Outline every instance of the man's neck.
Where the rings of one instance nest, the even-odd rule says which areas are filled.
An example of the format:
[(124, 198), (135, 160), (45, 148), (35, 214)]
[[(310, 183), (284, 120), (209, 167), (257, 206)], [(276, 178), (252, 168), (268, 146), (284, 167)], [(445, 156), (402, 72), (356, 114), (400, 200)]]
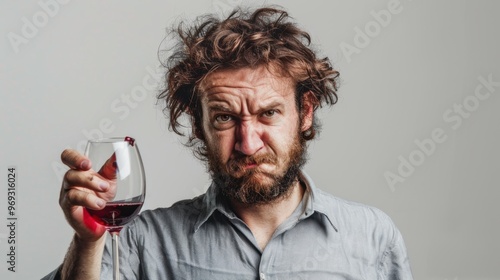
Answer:
[(270, 203), (250, 205), (232, 201), (231, 204), (233, 210), (239, 218), (243, 220), (252, 232), (261, 250), (263, 250), (271, 238), (278, 226), (282, 224), (295, 210), (300, 203), (304, 194), (305, 189), (301, 185), (299, 181), (296, 181), (288, 194), (284, 197)]

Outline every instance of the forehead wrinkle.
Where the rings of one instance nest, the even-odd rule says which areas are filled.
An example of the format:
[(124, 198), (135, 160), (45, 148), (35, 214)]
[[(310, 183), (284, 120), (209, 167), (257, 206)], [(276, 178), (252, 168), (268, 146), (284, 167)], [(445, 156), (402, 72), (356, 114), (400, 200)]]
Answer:
[(218, 105), (211, 107), (217, 109), (229, 109), (236, 113), (248, 114), (258, 112), (271, 107), (286, 103), (285, 99), (291, 94), (295, 93), (292, 79), (281, 75), (277, 75), (264, 67), (254, 69), (246, 68), (233, 70), (223, 69), (211, 73), (205, 77), (199, 85), (200, 93), (210, 107), (210, 103), (214, 103)]
[(201, 82), (199, 86), (200, 91), (208, 94), (215, 88), (219, 88), (224, 89), (222, 88), (237, 89), (251, 89), (255, 86), (252, 85), (252, 80), (248, 80), (248, 75), (236, 74), (222, 70), (215, 72), (211, 73), (204, 78)]
[(238, 96), (234, 98), (234, 94), (225, 92), (216, 92), (212, 93), (206, 93), (205, 98), (207, 106), (210, 111), (222, 111), (230, 113), (234, 113), (238, 112), (242, 110), (241, 108), (245, 108), (246, 107), (245, 103), (245, 99)]
[(281, 95), (275, 96), (277, 95), (273, 95), (266, 98), (259, 98), (255, 101), (257, 102), (250, 103), (250, 111), (254, 112), (255, 113), (259, 113), (263, 111), (283, 106), (285, 102), (284, 98), (285, 97)]
[[(235, 87), (248, 88), (253, 88), (254, 86), (259, 86), (267, 84), (273, 84), (270, 86), (274, 89), (277, 86), (283, 86), (283, 84), (292, 84), (294, 80), (290, 77), (279, 73), (279, 69), (277, 70), (272, 67), (266, 67), (266, 65), (260, 65), (260, 66), (253, 68), (244, 67), (235, 69), (225, 68), (218, 69), (208, 74), (200, 81), (199, 88), (206, 90), (219, 86), (219, 81), (235, 83)], [(226, 79), (231, 76), (231, 79)]]

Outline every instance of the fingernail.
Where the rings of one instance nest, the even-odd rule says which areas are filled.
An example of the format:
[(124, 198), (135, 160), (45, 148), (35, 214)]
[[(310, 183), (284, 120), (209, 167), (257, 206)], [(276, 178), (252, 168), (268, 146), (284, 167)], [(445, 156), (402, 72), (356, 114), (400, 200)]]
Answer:
[(102, 191), (106, 191), (109, 187), (109, 184), (107, 182), (103, 181), (99, 183), (99, 186)]
[(104, 203), (106, 202), (100, 199), (97, 199), (96, 202), (97, 206), (101, 208), (105, 206), (106, 203)]
[(82, 169), (88, 169), (89, 165), (89, 161), (87, 160), (85, 160), (81, 162), (80, 167)]

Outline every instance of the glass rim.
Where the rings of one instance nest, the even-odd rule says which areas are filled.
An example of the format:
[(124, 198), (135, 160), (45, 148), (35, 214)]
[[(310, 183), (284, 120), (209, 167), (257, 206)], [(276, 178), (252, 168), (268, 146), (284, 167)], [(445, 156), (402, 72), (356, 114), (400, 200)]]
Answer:
[[(110, 143), (123, 142), (127, 142), (126, 137), (130, 137), (128, 136), (125, 136), (121, 137), (112, 137), (102, 138), (92, 139), (88, 139), (88, 143)], [(135, 142), (135, 138), (131, 137), (129, 138), (133, 138)]]

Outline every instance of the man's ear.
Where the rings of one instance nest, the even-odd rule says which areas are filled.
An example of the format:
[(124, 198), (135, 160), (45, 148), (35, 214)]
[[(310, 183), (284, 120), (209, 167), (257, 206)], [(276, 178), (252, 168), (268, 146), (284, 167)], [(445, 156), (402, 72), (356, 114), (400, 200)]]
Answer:
[(319, 103), (316, 97), (313, 92), (309, 91), (305, 93), (304, 93), (302, 97), (301, 120), (301, 132), (307, 131), (311, 128), (313, 124), (314, 112)]

